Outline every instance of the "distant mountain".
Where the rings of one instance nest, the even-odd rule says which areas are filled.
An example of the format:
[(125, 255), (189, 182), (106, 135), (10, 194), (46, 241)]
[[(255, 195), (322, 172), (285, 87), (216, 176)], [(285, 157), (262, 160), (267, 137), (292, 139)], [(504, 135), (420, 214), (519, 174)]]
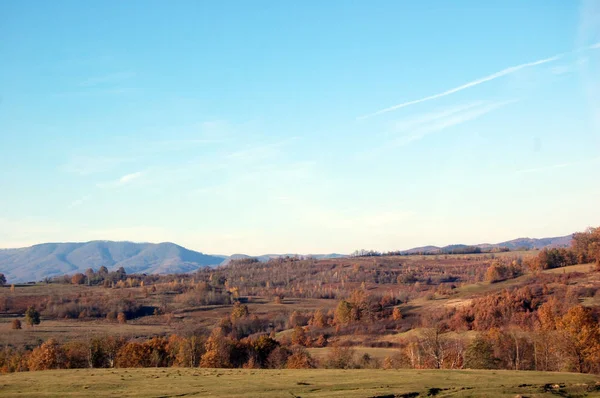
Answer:
[(478, 248), (485, 252), (494, 249), (506, 248), (512, 251), (519, 250), (529, 250), (556, 247), (570, 247), (573, 234), (565, 236), (538, 239), (534, 238), (520, 238), (508, 241), (492, 244), (485, 243), (473, 245), (455, 244), (442, 247), (432, 246), (424, 246), (401, 251), (401, 254), (439, 254), (450, 253), (471, 248)]
[(524, 249), (538, 249), (554, 247), (569, 247), (573, 236), (572, 234), (566, 236), (547, 238), (538, 239), (526, 238), (520, 238), (496, 244), (495, 246), (500, 247), (506, 247), (511, 250)]
[(89, 268), (97, 269), (103, 265), (110, 270), (124, 267), (127, 273), (176, 273), (191, 272), (203, 266), (215, 266), (221, 264), (225, 258), (221, 256), (213, 256), (190, 250), (172, 243), (162, 243), (156, 244), (146, 243), (100, 241), (92, 241), (83, 243), (46, 243), (25, 248), (0, 250), (0, 273), (4, 273), (9, 282), (18, 282), (37, 281), (49, 277), (82, 272)]
[[(173, 243), (144, 243), (101, 241), (92, 241), (83, 243), (46, 243), (18, 249), (0, 249), (0, 273), (4, 273), (9, 283), (17, 283), (42, 280), (47, 277), (51, 277), (82, 272), (89, 268), (97, 269), (103, 265), (111, 271), (123, 266), (127, 273), (166, 274), (194, 272), (200, 267), (226, 265), (237, 259), (255, 258), (261, 262), (283, 257), (309, 257), (320, 259), (346, 257), (342, 254), (310, 254), (306, 255), (290, 253), (284, 254), (268, 254), (257, 256), (250, 256), (243, 254), (235, 254), (230, 256), (210, 255), (190, 250)], [(538, 239), (522, 238), (495, 244), (463, 245), (459, 244), (442, 247), (432, 246), (425, 246), (402, 251), (401, 254), (436, 254), (451, 253), (475, 247), (487, 251), (497, 248), (507, 248), (511, 250), (528, 249), (540, 249), (546, 247), (568, 247), (573, 235), (559, 237)]]

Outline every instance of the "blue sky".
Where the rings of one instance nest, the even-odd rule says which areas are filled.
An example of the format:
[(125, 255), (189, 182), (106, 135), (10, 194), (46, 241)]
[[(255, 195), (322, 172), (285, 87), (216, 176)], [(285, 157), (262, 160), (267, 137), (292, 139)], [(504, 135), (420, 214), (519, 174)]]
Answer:
[(207, 253), (350, 252), (358, 248), (392, 250), (427, 244), (496, 242), (523, 236), (538, 237), (561, 235), (600, 224), (600, 5), (593, 1), (343, 1), (125, 1), (0, 1), (0, 247), (16, 247), (49, 241), (83, 241), (95, 239), (175, 242)]

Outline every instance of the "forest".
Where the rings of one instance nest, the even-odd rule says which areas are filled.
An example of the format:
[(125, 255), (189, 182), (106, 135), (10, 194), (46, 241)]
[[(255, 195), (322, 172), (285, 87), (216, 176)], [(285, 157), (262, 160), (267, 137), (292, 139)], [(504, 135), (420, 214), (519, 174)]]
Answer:
[(123, 268), (111, 272), (104, 267), (31, 284), (13, 285), (0, 274), (0, 373), (56, 369), (169, 367), (302, 369), (307, 368), (353, 369), (492, 369), (560, 371), (600, 374), (600, 228), (590, 228), (573, 236), (571, 247), (527, 251), (467, 252), (432, 255), (399, 255), (358, 251), (351, 257), (331, 259), (288, 257), (261, 263), (254, 259), (236, 260), (225, 266), (199, 269), (195, 274), (165, 275), (127, 274)]

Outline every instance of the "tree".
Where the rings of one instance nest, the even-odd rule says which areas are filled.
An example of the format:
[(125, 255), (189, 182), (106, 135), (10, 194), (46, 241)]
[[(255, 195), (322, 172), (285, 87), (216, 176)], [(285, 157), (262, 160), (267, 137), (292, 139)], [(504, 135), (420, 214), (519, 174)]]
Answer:
[(126, 313), (121, 312), (117, 314), (117, 319), (120, 324), (124, 324), (127, 323), (127, 318), (125, 314)]
[(11, 328), (14, 330), (18, 330), (22, 329), (21, 321), (18, 319), (14, 319), (11, 323)]
[(323, 313), (320, 309), (317, 309), (314, 314), (309, 324), (315, 327), (322, 328), (326, 326), (326, 319)]
[(40, 320), (40, 315), (38, 311), (32, 306), (30, 306), (25, 312), (25, 320), (26, 324), (32, 327), (35, 325), (39, 325), (41, 321)]
[(355, 360), (354, 362), (355, 351), (352, 347), (333, 346), (329, 351), (325, 360), (325, 365), (327, 368), (338, 369), (350, 369), (355, 367)]
[(465, 353), (465, 360), (464, 367), (472, 369), (492, 369), (496, 368), (496, 361), (494, 357), (494, 351), (491, 342), (481, 336), (477, 336), (468, 346)]
[(205, 346), (205, 352), (202, 356), (200, 362), (200, 366), (206, 368), (227, 368), (231, 367), (230, 355), (231, 345), (227, 338), (223, 334), (221, 328), (214, 328), (210, 336), (207, 340)]
[(392, 314), (392, 316), (393, 320), (398, 321), (402, 319), (402, 315), (401, 311), (399, 307), (394, 307)]
[(87, 268), (85, 272), (85, 275), (87, 279), (87, 284), (90, 285), (94, 283), (96, 279), (96, 275), (93, 269), (91, 268)]
[(335, 311), (334, 320), (335, 325), (345, 325), (351, 321), (352, 305), (348, 302), (344, 300), (341, 300), (338, 305)]
[(152, 350), (149, 345), (134, 342), (130, 342), (119, 349), (116, 357), (115, 366), (121, 368), (133, 368), (146, 367), (150, 366)]
[(253, 359), (253, 365), (258, 368), (262, 368), (267, 366), (267, 361), (271, 353), (280, 345), (279, 342), (273, 339), (266, 335), (260, 335), (257, 339), (253, 339), (249, 341), (249, 346), (251, 353), (251, 359)]
[(60, 369), (65, 367), (66, 363), (66, 357), (64, 351), (55, 339), (49, 339), (40, 346), (34, 349), (31, 354), (28, 361), (30, 371), (31, 370), (39, 370)]
[(595, 228), (588, 228), (586, 231), (574, 234), (572, 240), (572, 249), (575, 253), (578, 262), (580, 263), (595, 262), (600, 263), (600, 227)]
[(84, 274), (81, 273), (77, 273), (73, 275), (71, 279), (71, 283), (75, 285), (79, 285), (84, 284), (86, 278)]
[(578, 372), (585, 372), (598, 371), (600, 362), (600, 327), (594, 318), (591, 309), (581, 306), (577, 306), (572, 308), (561, 318), (556, 323), (557, 329), (562, 337), (561, 341), (563, 354), (567, 361), (566, 365), (568, 370), (574, 370)]
[(300, 326), (295, 326), (291, 336), (291, 341), (293, 345), (304, 345), (306, 340), (306, 337), (304, 329)]
[(7, 282), (5, 275), (2, 273), (0, 273), (0, 286), (2, 286), (6, 284)]
[(232, 323), (234, 323), (238, 319), (245, 318), (249, 316), (249, 311), (248, 306), (237, 301), (234, 304), (231, 314), (230, 318)]
[(89, 356), (90, 366), (94, 368), (114, 368), (116, 359), (119, 350), (126, 344), (124, 338), (117, 338), (110, 336), (105, 337), (92, 338), (89, 344)]
[(287, 359), (286, 368), (289, 369), (306, 369), (313, 368), (314, 366), (312, 358), (306, 349), (302, 347), (297, 347), (293, 352)]

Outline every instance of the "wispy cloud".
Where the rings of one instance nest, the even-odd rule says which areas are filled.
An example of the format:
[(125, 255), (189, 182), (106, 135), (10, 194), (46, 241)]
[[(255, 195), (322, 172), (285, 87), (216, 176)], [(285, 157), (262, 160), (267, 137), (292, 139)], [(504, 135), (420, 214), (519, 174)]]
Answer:
[(119, 183), (122, 185), (129, 183), (134, 180), (137, 179), (142, 176), (143, 173), (141, 172), (137, 172), (129, 174), (123, 176), (119, 179)]
[(578, 161), (568, 162), (538, 167), (518, 170), (515, 172), (518, 174), (539, 173), (569, 167), (584, 165), (595, 162), (600, 160), (600, 157), (591, 158)]
[(452, 107), (434, 112), (427, 113), (396, 122), (386, 134), (390, 139), (381, 146), (366, 151), (359, 154), (359, 158), (369, 158), (379, 154), (383, 151), (408, 145), (424, 138), (429, 135), (476, 119), (493, 111), (518, 101), (519, 100), (508, 100), (506, 101), (490, 102), (478, 101)]
[(394, 142), (392, 142), (392, 146), (403, 146), (423, 138), (430, 134), (444, 130), (448, 128), (474, 120), (488, 113), (517, 101), (518, 100), (510, 100), (508, 101), (498, 102), (475, 106), (476, 107), (469, 107), (461, 111), (452, 113), (445, 117), (432, 120), (432, 122), (425, 124), (416, 129), (409, 134), (399, 138)]
[(365, 119), (409, 106), (441, 98), (467, 89), (517, 72), (523, 69), (532, 67), (559, 60), (568, 53), (561, 53), (551, 57), (506, 68), (500, 71), (477, 79), (464, 84), (436, 94), (391, 106), (366, 115), (360, 116), (356, 119)]
[(394, 122), (391, 130), (386, 133), (387, 135), (405, 132), (417, 129), (434, 122), (482, 105), (485, 101), (476, 101), (470, 103), (462, 104), (435, 111), (417, 115), (416, 116), (404, 119)]
[(80, 206), (85, 202), (91, 198), (91, 196), (90, 195), (86, 195), (82, 197), (71, 202), (68, 207), (69, 209), (74, 208)]
[(113, 188), (123, 186), (130, 184), (134, 181), (137, 180), (145, 174), (140, 171), (124, 175), (118, 179), (108, 182), (102, 183), (98, 183), (96, 187), (103, 188)]

